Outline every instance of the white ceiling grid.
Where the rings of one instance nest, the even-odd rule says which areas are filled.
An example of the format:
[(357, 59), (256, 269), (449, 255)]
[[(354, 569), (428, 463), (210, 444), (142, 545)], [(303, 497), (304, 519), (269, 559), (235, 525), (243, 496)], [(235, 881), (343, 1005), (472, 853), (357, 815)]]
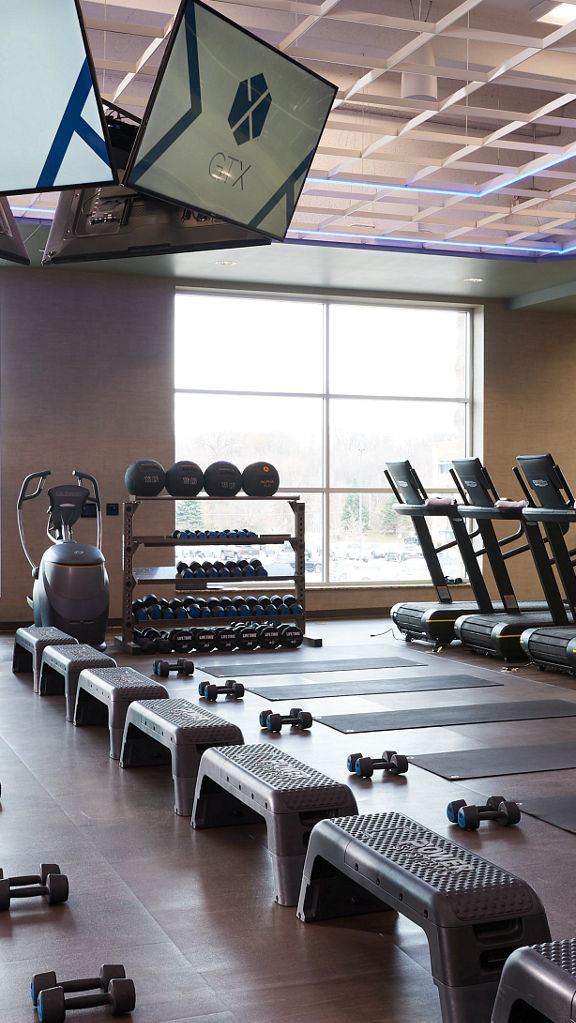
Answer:
[[(535, 0), (338, 0), (313, 3), (296, 0), (219, 0), (210, 6), (338, 85), (338, 94), (293, 219), (288, 238), (427, 251), (536, 257), (576, 252), (576, 19), (562, 27), (539, 22), (530, 17)], [(141, 116), (145, 108), (179, 0), (81, 0), (102, 96)], [(438, 100), (407, 99), (402, 94), (403, 72), (436, 77)], [(55, 196), (15, 198), (14, 205), (54, 208)]]

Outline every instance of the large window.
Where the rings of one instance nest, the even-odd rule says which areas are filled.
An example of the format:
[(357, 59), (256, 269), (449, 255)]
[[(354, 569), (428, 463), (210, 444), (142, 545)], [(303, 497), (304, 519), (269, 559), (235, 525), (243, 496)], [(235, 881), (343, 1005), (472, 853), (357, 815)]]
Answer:
[[(307, 571), (310, 582), (378, 582), (426, 579), (426, 571), (408, 519), (396, 515), (384, 472), (386, 461), (410, 459), (431, 494), (451, 493), (450, 460), (467, 455), (470, 430), (470, 313), (463, 309), (235, 296), (185, 291), (177, 294), (175, 340), (175, 429), (177, 458), (193, 460), (203, 467), (223, 458), (243, 467), (253, 461), (270, 460), (280, 472), (282, 494), (301, 494), (306, 503)], [(265, 532), (290, 531), (289, 510), (282, 502), (249, 504), (250, 524), (236, 520), (248, 516), (248, 505), (198, 502), (194, 513), (207, 526), (234, 528), (244, 524)], [(293, 556), (290, 547), (262, 549), (262, 559), (288, 569)], [(443, 563), (448, 575), (461, 575), (460, 563), (448, 552)], [(451, 539), (439, 519), (434, 521), (436, 542), (443, 543)]]

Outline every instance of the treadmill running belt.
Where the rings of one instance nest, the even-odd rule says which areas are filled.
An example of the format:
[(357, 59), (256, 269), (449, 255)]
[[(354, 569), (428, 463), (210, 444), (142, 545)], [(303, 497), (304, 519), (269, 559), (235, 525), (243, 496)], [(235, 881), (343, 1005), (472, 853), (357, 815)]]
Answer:
[(541, 701), (520, 701), (485, 704), (415, 708), (393, 711), (335, 715), (315, 715), (315, 719), (343, 733), (369, 732), (501, 721), (513, 721), (546, 718), (576, 716), (576, 702), (557, 700), (545, 700)]

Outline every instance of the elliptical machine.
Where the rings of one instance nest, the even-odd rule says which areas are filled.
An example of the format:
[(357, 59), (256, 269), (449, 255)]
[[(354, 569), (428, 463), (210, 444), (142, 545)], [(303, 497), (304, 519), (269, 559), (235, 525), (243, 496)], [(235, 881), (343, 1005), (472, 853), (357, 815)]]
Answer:
[[(22, 522), (22, 508), (25, 502), (37, 498), (41, 493), (51, 470), (44, 470), (27, 476), (23, 482), (17, 502), (18, 528), (24, 553), (31, 566), (34, 582), (32, 599), (28, 598), (34, 613), (34, 625), (43, 627), (54, 626), (85, 643), (104, 650), (109, 607), (109, 584), (104, 557), (100, 549), (102, 540), (102, 524), (100, 500), (97, 480), (92, 476), (74, 469), (79, 485), (65, 484), (48, 489), (49, 500), (47, 534), (53, 545), (44, 552), (39, 565), (35, 563), (28, 550)], [(74, 541), (72, 527), (83, 514), (97, 519), (97, 546)], [(27, 492), (33, 480), (38, 480), (34, 493)], [(92, 492), (82, 484), (88, 480), (92, 486)]]

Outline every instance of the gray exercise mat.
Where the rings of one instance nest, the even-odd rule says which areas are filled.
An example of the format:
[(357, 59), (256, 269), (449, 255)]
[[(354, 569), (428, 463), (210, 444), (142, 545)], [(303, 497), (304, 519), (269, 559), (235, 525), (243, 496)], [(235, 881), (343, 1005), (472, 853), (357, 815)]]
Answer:
[(531, 798), (520, 803), (521, 811), (569, 832), (576, 833), (576, 794), (551, 797)]
[(526, 773), (533, 773), (576, 768), (576, 742), (565, 742), (537, 745), (496, 747), (409, 756), (410, 763), (449, 780), (460, 780), (472, 778), (493, 777)]
[(557, 700), (544, 700), (542, 701), (521, 701), (454, 706), (420, 707), (394, 711), (372, 712), (357, 714), (327, 715), (315, 715), (316, 720), (343, 733), (371, 732), (503, 721), (507, 721), (576, 716), (576, 702)]
[(298, 683), (293, 685), (280, 685), (248, 686), (248, 691), (269, 700), (299, 700), (317, 698), (380, 694), (481, 687), (502, 686), (502, 682), (467, 674), (460, 675), (454, 674), (399, 678), (395, 679)]
[(350, 670), (371, 670), (379, 668), (398, 668), (424, 666), (425, 662), (382, 656), (383, 657), (352, 658), (328, 660), (295, 658), (291, 660), (278, 660), (274, 658), (264, 661), (253, 661), (248, 659), (239, 662), (210, 664), (198, 663), (198, 667), (208, 674), (219, 677), (246, 676), (300, 673), (312, 673)]

